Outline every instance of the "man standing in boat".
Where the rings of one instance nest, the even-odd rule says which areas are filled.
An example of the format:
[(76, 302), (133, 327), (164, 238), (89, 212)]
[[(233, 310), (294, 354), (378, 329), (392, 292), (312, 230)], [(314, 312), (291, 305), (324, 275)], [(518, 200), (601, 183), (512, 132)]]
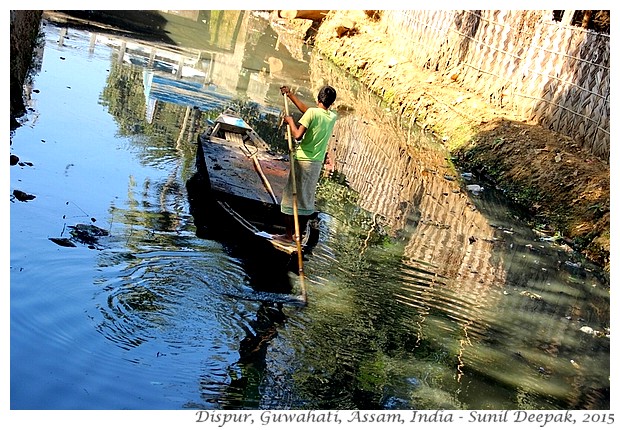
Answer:
[(336, 92), (333, 87), (326, 85), (319, 90), (317, 97), (317, 107), (308, 108), (286, 85), (280, 88), (282, 94), (289, 98), (303, 114), (297, 126), (292, 116), (288, 115), (283, 118), (290, 127), (292, 137), (297, 141), (302, 140), (294, 152), (294, 165), (295, 179), (289, 171), (288, 181), (283, 192), (281, 204), (281, 211), (285, 216), (287, 229), (285, 237), (280, 238), (290, 242), (294, 239), (293, 200), (293, 180), (295, 180), (298, 215), (299, 217), (300, 231), (304, 231), (306, 223), (315, 211), (315, 195), (318, 182), (327, 151), (330, 138), (338, 115), (329, 109), (336, 98)]

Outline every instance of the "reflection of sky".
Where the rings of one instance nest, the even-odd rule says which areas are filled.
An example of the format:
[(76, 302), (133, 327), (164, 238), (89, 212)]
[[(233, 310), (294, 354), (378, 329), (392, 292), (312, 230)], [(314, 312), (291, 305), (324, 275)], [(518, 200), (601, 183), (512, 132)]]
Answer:
[[(47, 26), (42, 72), (34, 77), (34, 93), (30, 102), (34, 113), (29, 118), (28, 126), (20, 127), (12, 139), (12, 151), (22, 160), (32, 162), (32, 168), (11, 168), (11, 189), (17, 188), (38, 196), (30, 205), (12, 206), (11, 210), (16, 211), (28, 227), (24, 229), (26, 236), (46, 239), (59, 235), (65, 223), (87, 222), (92, 217), (102, 221), (106, 219), (111, 202), (127, 194), (128, 178), (132, 177), (141, 184), (145, 173), (130, 152), (132, 148), (130, 140), (117, 135), (118, 125), (115, 119), (101, 103), (101, 96), (109, 71), (111, 49), (98, 44), (93, 51), (86, 54), (89, 42), (88, 34), (72, 30), (62, 46), (57, 45), (58, 35), (55, 27)], [(29, 240), (16, 240), (10, 246), (27, 248)], [(48, 222), (40, 222), (41, 214), (45, 212)]]

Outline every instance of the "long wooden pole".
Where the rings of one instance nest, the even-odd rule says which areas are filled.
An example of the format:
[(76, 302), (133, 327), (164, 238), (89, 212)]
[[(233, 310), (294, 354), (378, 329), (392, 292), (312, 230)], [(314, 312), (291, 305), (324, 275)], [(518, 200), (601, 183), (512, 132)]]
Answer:
[[(294, 155), (291, 130), (290, 126), (287, 122), (287, 135), (289, 151), (290, 165), (292, 181), (293, 212), (295, 232), (295, 240), (297, 248), (298, 262), (298, 269), (300, 278), (301, 290), (301, 295), (304, 302), (307, 302), (307, 294), (305, 284), (303, 266), (303, 258), (301, 244), (299, 219), (297, 201), (297, 191), (295, 170)], [(285, 115), (289, 116), (288, 102), (287, 94), (284, 94)]]
[(273, 201), (276, 205), (278, 204), (278, 200), (268, 179), (264, 173), (262, 169), (259, 161), (257, 158), (256, 154), (255, 154), (251, 156), (251, 157), (254, 163), (256, 169)]

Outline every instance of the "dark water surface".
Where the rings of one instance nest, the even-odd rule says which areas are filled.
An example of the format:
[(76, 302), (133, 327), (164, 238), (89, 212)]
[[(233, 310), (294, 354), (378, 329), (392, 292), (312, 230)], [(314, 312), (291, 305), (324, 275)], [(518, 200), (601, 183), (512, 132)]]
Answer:
[[(491, 186), (477, 195), (465, 187), (480, 184), (455, 172), (441, 147), (419, 130), (400, 131), (401, 124), (359, 85), (306, 49), (287, 48), (262, 16), (231, 11), (221, 14), (204, 12), (194, 22), (170, 15), (186, 45), (173, 51), (151, 43), (46, 24), (26, 117), (12, 136), (11, 150), (23, 163), (10, 168), (10, 188), (36, 196), (26, 201), (10, 197), (10, 405), (12, 409), (601, 409), (610, 408), (610, 300), (608, 276), (583, 261), (543, 231), (533, 231)], [(320, 240), (305, 266), (309, 306), (290, 306), (282, 295), (261, 293), (247, 256), (231, 241), (200, 233), (190, 206), (196, 135), (206, 120), (228, 106), (239, 106), (266, 139), (285, 146), (276, 122), (283, 105), (278, 86), (288, 83), (311, 105), (314, 91), (325, 81), (337, 86), (341, 117), (336, 132), (337, 175), (322, 180), (319, 191)], [(77, 224), (94, 225), (110, 233), (87, 244), (71, 235)], [(294, 292), (299, 289), (297, 277), (287, 273)], [(263, 272), (275, 278), (283, 276), (267, 266)], [(199, 48), (187, 45), (200, 36)]]

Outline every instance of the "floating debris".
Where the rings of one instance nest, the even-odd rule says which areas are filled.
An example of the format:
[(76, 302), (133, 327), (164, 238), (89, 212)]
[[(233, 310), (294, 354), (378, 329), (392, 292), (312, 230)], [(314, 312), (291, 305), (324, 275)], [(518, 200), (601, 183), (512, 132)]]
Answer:
[(86, 245), (91, 249), (95, 249), (100, 237), (106, 236), (110, 235), (108, 231), (102, 228), (93, 225), (85, 224), (78, 224), (74, 226), (69, 226), (71, 237), (69, 238), (50, 238), (48, 239), (60, 246), (67, 247), (77, 247), (76, 242)]
[(82, 243), (89, 245), (93, 245), (97, 243), (100, 237), (109, 235), (109, 232), (106, 230), (96, 226), (88, 224), (76, 224), (78, 225), (68, 227), (72, 229), (71, 234), (76, 240)]
[(13, 196), (16, 198), (20, 201), (27, 201), (32, 200), (36, 198), (36, 196), (24, 192), (17, 189), (13, 191)]
[(569, 267), (574, 268), (582, 268), (581, 263), (577, 262), (572, 262), (567, 260), (563, 263)]
[(60, 246), (67, 247), (76, 247), (76, 245), (68, 238), (50, 238), (48, 239)]
[(534, 300), (542, 300), (542, 296), (539, 295), (528, 291), (522, 291), (520, 294), (520, 295), (528, 297)]
[(556, 242), (560, 240), (562, 238), (558, 236), (542, 236), (538, 238), (540, 239), (539, 240), (543, 242)]
[(481, 186), (476, 184), (470, 184), (472, 185), (467, 185), (466, 187), (468, 191), (472, 192), (472, 194), (477, 195), (482, 192), (484, 191), (484, 187)]
[(602, 331), (596, 330), (588, 326), (583, 326), (578, 330), (584, 333), (592, 336), (601, 338), (604, 337), (610, 337), (610, 333), (608, 328), (604, 331)]
[(538, 368), (538, 372), (542, 375), (546, 376), (550, 376), (552, 373), (551, 371), (541, 366), (539, 367)]

